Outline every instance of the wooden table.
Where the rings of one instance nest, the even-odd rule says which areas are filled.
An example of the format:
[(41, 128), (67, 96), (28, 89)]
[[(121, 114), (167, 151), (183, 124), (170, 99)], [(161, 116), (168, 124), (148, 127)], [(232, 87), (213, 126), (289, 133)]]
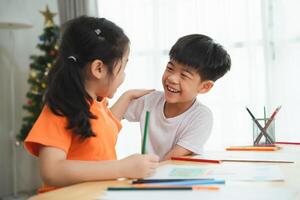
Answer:
[[(106, 181), (88, 182), (74, 185), (66, 187), (49, 192), (32, 196), (29, 200), (56, 200), (60, 199), (69, 200), (74, 200), (78, 199), (83, 200), (90, 200), (95, 199), (102, 195), (102, 194), (108, 186), (123, 186), (130, 185), (130, 180), (115, 180), (111, 181)], [(235, 184), (241, 186), (245, 185), (246, 187), (257, 186), (280, 187), (289, 188), (293, 190), (300, 191), (300, 145), (280, 145), (282, 149), (273, 153), (280, 152), (288, 153), (295, 157), (296, 162), (291, 164), (285, 163), (280, 164), (276, 163), (281, 169), (285, 177), (285, 181), (279, 182), (232, 182), (229, 184)], [(171, 164), (194, 165), (205, 165), (207, 164), (201, 163), (190, 162), (172, 161), (166, 161), (161, 164)], [(225, 162), (220, 165), (235, 165), (239, 163), (233, 162)], [(270, 163), (256, 163), (258, 164), (271, 165), (275, 165)], [(300, 195), (298, 192), (298, 199), (300, 199)]]

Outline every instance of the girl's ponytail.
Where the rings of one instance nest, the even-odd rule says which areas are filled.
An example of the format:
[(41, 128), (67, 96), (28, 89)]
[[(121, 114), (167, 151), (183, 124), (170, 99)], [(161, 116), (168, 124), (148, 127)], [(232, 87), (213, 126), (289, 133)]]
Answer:
[(67, 117), (68, 120), (67, 129), (71, 129), (74, 133), (86, 138), (94, 135), (89, 122), (90, 119), (96, 118), (89, 110), (89, 105), (92, 101), (92, 99), (85, 90), (81, 77), (79, 64), (75, 58), (64, 58), (60, 57), (57, 61), (53, 68), (49, 73), (48, 80), (48, 88), (46, 92), (46, 97), (45, 101), (54, 114)]

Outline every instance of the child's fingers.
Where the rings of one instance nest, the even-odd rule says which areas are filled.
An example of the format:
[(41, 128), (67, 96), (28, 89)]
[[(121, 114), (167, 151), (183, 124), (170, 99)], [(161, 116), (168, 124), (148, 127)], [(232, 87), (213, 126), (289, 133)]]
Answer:
[(156, 155), (147, 155), (150, 161), (154, 162), (158, 162), (159, 161), (159, 157)]
[(157, 163), (150, 163), (149, 166), (150, 169), (156, 169), (159, 165), (159, 163), (155, 162)]
[(147, 93), (149, 93), (156, 90), (154, 89), (144, 89), (143, 91)]
[(156, 90), (154, 89), (148, 89), (147, 91), (151, 92)]
[(147, 177), (152, 176), (155, 172), (155, 170), (148, 170), (146, 174), (145, 173), (145, 177)]
[(147, 90), (143, 90), (140, 92), (144, 95), (145, 95), (154, 91), (156, 90), (154, 89), (145, 89)]

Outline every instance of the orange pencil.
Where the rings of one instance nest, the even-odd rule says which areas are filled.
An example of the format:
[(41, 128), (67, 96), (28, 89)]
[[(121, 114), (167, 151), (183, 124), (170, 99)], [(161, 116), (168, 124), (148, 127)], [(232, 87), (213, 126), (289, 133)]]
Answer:
[(279, 149), (278, 147), (266, 146), (249, 146), (245, 147), (239, 146), (234, 146), (226, 148), (227, 151), (275, 151)]

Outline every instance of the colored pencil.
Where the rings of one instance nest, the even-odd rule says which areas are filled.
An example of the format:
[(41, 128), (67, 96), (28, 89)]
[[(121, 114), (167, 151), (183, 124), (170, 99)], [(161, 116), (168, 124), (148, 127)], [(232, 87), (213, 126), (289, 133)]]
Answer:
[[(262, 135), (263, 134), (265, 136), (269, 143), (274, 143), (273, 139), (267, 134), (266, 129), (263, 128), (257, 120), (250, 110), (246, 107), (246, 109), (255, 123), (260, 130)], [(259, 133), (259, 135), (256, 139), (255, 141), (257, 140), (260, 135)], [(259, 138), (258, 142), (260, 140)], [(253, 143), (256, 144), (256, 142)]]
[(294, 163), (294, 161), (280, 160), (252, 160), (248, 159), (250, 160), (244, 159), (246, 160), (230, 159), (225, 159), (221, 161), (228, 162), (247, 162), (262, 163)]
[[(263, 127), (264, 131), (266, 131), (272, 122), (275, 118), (276, 114), (280, 111), (281, 107), (282, 106), (278, 106), (272, 114), (270, 118), (267, 122), (264, 128)], [(257, 137), (254, 142), (254, 144), (258, 144), (260, 140), (263, 135), (262, 131)], [(274, 143), (274, 142), (275, 141), (271, 142)]]
[(171, 157), (171, 160), (185, 161), (198, 162), (212, 163), (216, 163), (218, 164), (222, 162), (219, 160), (206, 159), (196, 158), (180, 157)]
[(146, 145), (147, 137), (148, 129), (148, 125), (149, 121), (150, 113), (149, 111), (146, 111), (146, 115), (145, 122), (144, 131), (143, 140), (141, 153), (144, 154), (146, 153)]
[(243, 146), (245, 147), (241, 146), (234, 146), (226, 148), (227, 151), (275, 151), (279, 149), (279, 147), (267, 146)]
[(260, 147), (258, 148), (263, 147), (273, 147), (278, 149), (282, 148), (278, 146), (274, 143), (272, 144), (260, 144), (252, 145), (238, 146), (233, 146), (236, 147), (244, 147), (248, 148), (246, 147), (253, 148)]
[(151, 184), (135, 184), (134, 187), (143, 188), (157, 188), (155, 187), (164, 188), (179, 188), (177, 187), (192, 188), (194, 190), (217, 190), (220, 188), (217, 186), (205, 186), (201, 185), (195, 186), (181, 186), (167, 185)]
[(204, 178), (198, 179), (198, 178), (196, 179), (140, 179), (133, 181), (132, 180), (132, 184), (141, 184), (156, 183), (171, 182), (173, 181), (174, 182), (186, 181), (207, 180), (215, 180), (211, 178)]
[(225, 184), (225, 180), (193, 180), (189, 181), (172, 181), (168, 182), (154, 183), (150, 183), (153, 185), (157, 184), (158, 185), (166, 185), (171, 186), (169, 185), (176, 186), (186, 186), (203, 185), (212, 185), (221, 184)]
[(285, 144), (296, 145), (300, 145), (300, 143), (298, 142), (275, 142), (275, 144)]
[(129, 187), (108, 187), (107, 190), (110, 191), (146, 191), (161, 190), (159, 191), (166, 190), (217, 190), (220, 188), (217, 186), (162, 186), (156, 185), (158, 186), (153, 186), (149, 187), (147, 186)]
[(266, 107), (264, 105), (264, 126), (266, 126)]
[(154, 187), (137, 187), (131, 186), (133, 187), (108, 187), (107, 190), (110, 191), (144, 191), (161, 190), (193, 190), (193, 187), (162, 187), (158, 186)]

